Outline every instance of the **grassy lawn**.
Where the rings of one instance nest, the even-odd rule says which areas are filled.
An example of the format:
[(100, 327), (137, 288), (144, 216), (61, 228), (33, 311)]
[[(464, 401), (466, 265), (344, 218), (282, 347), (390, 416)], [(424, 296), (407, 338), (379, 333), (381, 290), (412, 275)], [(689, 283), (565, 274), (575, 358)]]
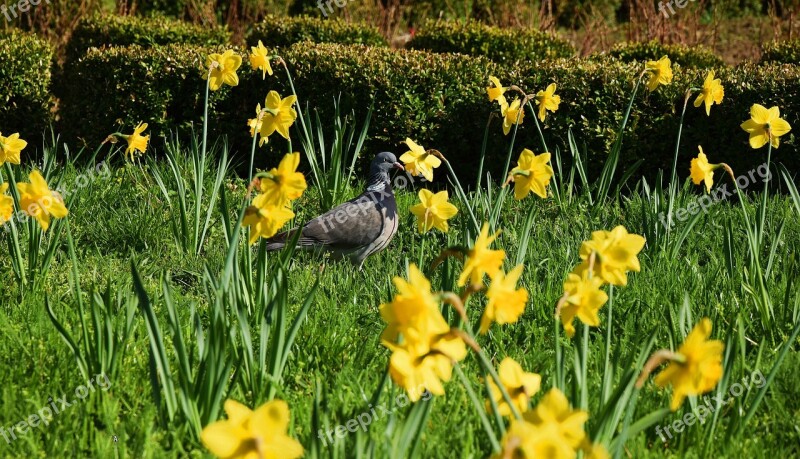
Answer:
[[(681, 242), (662, 243), (650, 240), (640, 254), (641, 272), (629, 274), (628, 286), (613, 288), (613, 317), (607, 304), (600, 311), (601, 325), (588, 333), (587, 382), (577, 385), (572, 356), (581, 349), (582, 326), (571, 340), (552, 319), (566, 276), (580, 260), (578, 250), (593, 231), (623, 225), (633, 234), (653, 234), (653, 200), (638, 187), (595, 205), (583, 193), (568, 197), (563, 185), (560, 200), (504, 197), (496, 227), (503, 231), (493, 246), (506, 250), (506, 271), (521, 262), (525, 267), (520, 283), (530, 294), (525, 311), (515, 324), (493, 326), (476, 340), (495, 365), (507, 355), (542, 377), (542, 391), (532, 398), (534, 405), (557, 380), (557, 341), (567, 397), (576, 405), (582, 388), (588, 393), (588, 432), (592, 432), (611, 390), (639, 369), (633, 361), (658, 348), (677, 349), (690, 327), (706, 316), (713, 321), (713, 337), (726, 343), (724, 387), (737, 383), (749, 388), (728, 401), (702, 424), (696, 423), (664, 442), (656, 431), (691, 411), (690, 402), (630, 437), (623, 448), (626, 457), (791, 457), (800, 453), (797, 421), (800, 417), (800, 359), (795, 341), (771, 379), (762, 402), (746, 426), (740, 423), (758, 397), (753, 374), (768, 376), (799, 318), (800, 298), (797, 281), (800, 220), (796, 201), (784, 196), (771, 197), (767, 206), (764, 252), (758, 255), (766, 267), (766, 289), (773, 308), (766, 320), (747, 285), (748, 253), (743, 216), (735, 196), (708, 207)], [(212, 207), (208, 235), (198, 252), (181, 250), (170, 227), (178, 211), (157, 186), (154, 171), (171, 178), (166, 161), (125, 162), (118, 154), (90, 173), (64, 159), (63, 145), (51, 149), (62, 161), (50, 174), (51, 185), (60, 179), (70, 212), (67, 219), (78, 265), (72, 266), (65, 219), (47, 233), (45, 243), (61, 230), (49, 271), (32, 286), (21, 286), (14, 278), (10, 256), (1, 255), (0, 325), (0, 425), (7, 430), (63, 397), (75, 402), (48, 421), (0, 443), (3, 457), (204, 457), (209, 455), (180, 411), (170, 420), (161, 386), (159, 402), (153, 398), (150, 337), (145, 310), (134, 291), (132, 262), (150, 299), (173, 373), (180, 371), (165, 299), (170, 299), (191, 357), (188, 364), (199, 381), (196, 329), (212, 330), (215, 310), (205, 277), (217, 279), (224, 270), (229, 247), (225, 226), (234, 224), (248, 184), (229, 171), (221, 187), (228, 213)], [(393, 276), (404, 277), (409, 263), (423, 267), (436, 289), (451, 285), (463, 263), (452, 257), (434, 270), (428, 269), (444, 247), (471, 244), (477, 234), (462, 200), (450, 197), (460, 211), (447, 233), (419, 234), (409, 208), (417, 202), (416, 189), (396, 189), (401, 229), (387, 250), (369, 258), (360, 272), (345, 261), (331, 261), (309, 253), (297, 253), (284, 263), (277, 252), (266, 255), (266, 279), (280, 271), (286, 278), (277, 288), (286, 294), (287, 320), (293, 320), (316, 281), (318, 286), (288, 356), (281, 380), (250, 384), (232, 317), (229, 334), (204, 334), (205, 345), (230, 340), (229, 354), (215, 363), (233, 365), (223, 395), (252, 407), (274, 396), (287, 402), (293, 418), (288, 432), (303, 444), (309, 457), (395, 456), (408, 443), (403, 435), (420, 410), (397, 402), (403, 390), (385, 379), (390, 352), (380, 344), (384, 324), (377, 308), (394, 296)], [(443, 396), (432, 397), (417, 436), (416, 457), (487, 457), (493, 448), (466, 387), (455, 373)], [(109, 296), (109, 334), (119, 340), (117, 368), (106, 379), (95, 374), (94, 387), (82, 401), (76, 398), (88, 384), (70, 349), (48, 316), (45, 301), (81, 348), (81, 314), (75, 294), (73, 268), (81, 289), (86, 329), (94, 336), (90, 291)], [(658, 388), (650, 379), (639, 392), (631, 422), (669, 407), (671, 390)], [(258, 244), (248, 249), (243, 242), (237, 252), (234, 287), (256, 275)], [(296, 203), (293, 227), (322, 212), (318, 190), (312, 186)], [(370, 423), (330, 445), (318, 438), (318, 429), (332, 429), (370, 412)], [(473, 392), (485, 400), (482, 368), (473, 352), (459, 364)], [(193, 175), (185, 148), (176, 155), (180, 173), (190, 188)], [(687, 185), (677, 194), (677, 209), (700, 197), (700, 188)], [(471, 323), (478, 323), (485, 297), (478, 292), (466, 308)], [(478, 220), (489, 219), (485, 193), (470, 196)], [(203, 179), (207, 190), (214, 189), (217, 155), (212, 156)], [(344, 188), (346, 198), (357, 196), (364, 183), (355, 181)], [(752, 221), (760, 198), (754, 192), (745, 205)], [(254, 314), (243, 319), (257, 336), (262, 319)], [(128, 339), (120, 339), (128, 317), (131, 313)], [(207, 193), (199, 206), (205, 216), (209, 199)], [(445, 317), (456, 323), (455, 312), (445, 307)], [(672, 233), (680, 233), (688, 223), (678, 222)], [(624, 422), (611, 433), (616, 439)]]

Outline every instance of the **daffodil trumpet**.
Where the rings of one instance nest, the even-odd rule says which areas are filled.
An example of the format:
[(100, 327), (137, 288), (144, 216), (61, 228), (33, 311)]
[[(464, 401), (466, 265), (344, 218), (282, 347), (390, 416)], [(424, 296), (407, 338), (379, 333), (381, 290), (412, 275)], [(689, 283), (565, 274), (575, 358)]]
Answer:
[(515, 177), (520, 176), (525, 177), (529, 177), (532, 173), (528, 170), (520, 170), (516, 171), (512, 171), (508, 173), (508, 175), (507, 180), (503, 183), (502, 187), (505, 187), (511, 183), (515, 182)]

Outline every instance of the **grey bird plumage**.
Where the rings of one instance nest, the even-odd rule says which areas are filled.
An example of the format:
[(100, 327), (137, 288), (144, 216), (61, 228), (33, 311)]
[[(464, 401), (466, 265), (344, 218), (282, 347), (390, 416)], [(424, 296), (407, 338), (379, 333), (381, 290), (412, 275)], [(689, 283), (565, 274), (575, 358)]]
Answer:
[[(359, 196), (336, 207), (310, 221), (300, 229), (301, 233), (297, 243), (298, 248), (312, 250), (321, 250), (329, 252), (336, 258), (348, 257), (352, 263), (360, 268), (367, 257), (384, 249), (395, 235), (398, 227), (398, 219), (396, 201), (392, 190), (389, 172), (392, 168), (404, 169), (392, 152), (382, 152), (375, 157), (371, 164), (366, 190)], [(267, 241), (267, 250), (278, 250), (283, 248), (297, 230), (291, 230), (277, 235)]]

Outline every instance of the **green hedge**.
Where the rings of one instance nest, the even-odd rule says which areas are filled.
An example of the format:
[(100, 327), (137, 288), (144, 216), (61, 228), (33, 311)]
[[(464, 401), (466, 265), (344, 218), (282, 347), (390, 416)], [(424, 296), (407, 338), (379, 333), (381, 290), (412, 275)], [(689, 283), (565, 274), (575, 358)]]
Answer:
[(762, 45), (762, 52), (761, 63), (768, 63), (800, 64), (800, 40), (777, 41), (769, 42)]
[(146, 18), (130, 16), (118, 16), (114, 15), (102, 16), (95, 15), (82, 19), (77, 25), (69, 40), (66, 49), (66, 57), (68, 61), (73, 61), (83, 55), (89, 48), (98, 47), (139, 45), (147, 47), (155, 45), (179, 44), (207, 46), (222, 45), (230, 42), (230, 34), (227, 30), (217, 27), (201, 27), (177, 20), (158, 16)]
[(53, 56), (53, 50), (49, 43), (31, 34), (10, 30), (0, 32), (0, 131), (5, 135), (20, 131), (22, 137), (32, 143), (38, 141), (53, 119), (51, 112), (53, 101), (49, 93), (51, 78), (50, 66)]
[[(427, 147), (442, 150), (465, 179), (474, 174), (486, 121), (497, 105), (489, 103), (484, 92), (489, 75), (496, 75), (506, 84), (515, 83), (533, 93), (556, 81), (563, 102), (557, 113), (549, 114), (543, 130), (552, 150), (558, 145), (563, 153), (569, 126), (580, 144), (587, 144), (591, 172), (597, 172), (612, 142), (637, 75), (644, 64), (594, 60), (561, 59), (542, 64), (535, 62), (506, 68), (484, 58), (360, 46), (300, 43), (284, 50), (283, 55), (292, 70), (301, 104), (320, 109), (323, 121), (332, 109), (332, 100), (341, 95), (345, 110), (354, 109), (361, 118), (373, 102), (375, 109), (368, 148), (402, 152), (402, 142), (408, 135)], [(201, 121), (203, 84), (197, 68), (210, 50), (179, 46), (147, 50), (137, 47), (90, 51), (71, 78), (94, 91), (91, 101), (78, 89), (62, 102), (71, 134), (98, 141), (118, 128), (114, 121), (121, 118), (128, 129), (139, 121), (149, 122), (155, 135), (167, 135), (167, 129)], [(712, 107), (711, 117), (690, 105), (687, 112), (681, 149), (680, 172), (685, 175), (700, 143), (712, 161), (726, 161), (737, 171), (746, 171), (763, 161), (765, 151), (752, 152), (739, 124), (748, 118), (751, 104), (779, 105), (784, 116), (794, 127), (800, 126), (800, 70), (795, 66), (749, 66), (716, 69), (727, 91), (722, 105)], [(702, 84), (706, 69), (676, 69), (674, 83), (651, 94), (643, 90), (636, 99), (624, 144), (622, 161), (624, 168), (643, 158), (641, 173), (649, 177), (671, 165), (682, 95), (687, 88)], [(289, 94), (284, 73), (276, 66), (276, 74), (265, 81), (245, 64), (240, 71), (240, 86), (215, 92), (211, 134), (226, 133), (235, 151), (246, 154), (250, 148), (246, 122), (271, 88)], [(488, 166), (495, 174), (503, 166), (510, 136), (504, 136), (496, 119), (490, 130)], [(793, 132), (785, 138), (773, 157), (800, 172), (800, 158)], [(524, 147), (541, 149), (532, 117), (528, 113), (519, 133), (515, 156)], [(287, 147), (280, 139), (267, 145), (278, 155)]]
[(497, 28), (473, 21), (463, 23), (451, 21), (433, 21), (429, 20), (422, 25), (409, 44), (410, 49), (424, 50), (440, 53), (459, 53), (475, 56), (483, 56), (499, 63), (509, 63), (517, 61), (538, 61), (545, 59), (568, 57), (575, 55), (576, 51), (570, 43), (557, 37), (535, 30), (517, 30)]
[(388, 46), (386, 41), (376, 28), (363, 24), (349, 23), (337, 18), (325, 19), (305, 15), (293, 17), (277, 16), (269, 15), (261, 22), (255, 25), (253, 29), (247, 36), (247, 43), (251, 46), (255, 46), (260, 39), (267, 47), (283, 47), (304, 41), (319, 43), (359, 44), (374, 46)]
[(188, 1), (186, 0), (139, 0), (136, 4), (136, 10), (137, 14), (146, 16), (161, 15), (165, 15), (173, 17), (178, 17), (182, 16), (186, 9)]
[[(66, 66), (58, 85), (61, 90), (61, 130), (70, 140), (77, 140), (82, 144), (95, 145), (115, 131), (130, 132), (137, 122), (148, 122), (151, 132), (167, 135), (171, 129), (184, 129), (201, 122), (204, 90), (206, 82), (200, 76), (208, 53), (223, 50), (183, 45), (156, 46), (149, 48), (135, 45), (128, 47), (114, 47), (106, 49), (93, 48), (74, 64)], [(224, 96), (226, 91), (212, 93), (212, 102)], [(91, 94), (87, 94), (87, 88), (91, 88)]]
[(624, 62), (634, 62), (660, 59), (664, 55), (669, 56), (672, 62), (684, 67), (703, 68), (721, 67), (725, 65), (722, 59), (716, 55), (710, 50), (702, 46), (687, 47), (680, 45), (667, 45), (653, 41), (640, 43), (622, 43), (615, 46), (606, 54), (593, 55), (593, 57), (611, 56)]

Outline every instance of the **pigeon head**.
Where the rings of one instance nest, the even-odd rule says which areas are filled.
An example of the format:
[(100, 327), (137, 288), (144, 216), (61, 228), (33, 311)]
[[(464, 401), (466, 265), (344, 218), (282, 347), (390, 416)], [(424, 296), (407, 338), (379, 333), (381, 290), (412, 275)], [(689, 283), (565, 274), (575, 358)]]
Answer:
[(396, 157), (393, 153), (389, 152), (383, 152), (376, 155), (371, 164), (371, 173), (376, 173), (380, 171), (388, 173), (388, 171), (394, 168), (397, 169), (404, 170), (403, 165), (399, 163)]
[(373, 190), (384, 189), (390, 185), (389, 171), (395, 169), (404, 170), (403, 165), (399, 163), (395, 155), (390, 152), (382, 152), (376, 155), (371, 164), (368, 183), (368, 189)]

